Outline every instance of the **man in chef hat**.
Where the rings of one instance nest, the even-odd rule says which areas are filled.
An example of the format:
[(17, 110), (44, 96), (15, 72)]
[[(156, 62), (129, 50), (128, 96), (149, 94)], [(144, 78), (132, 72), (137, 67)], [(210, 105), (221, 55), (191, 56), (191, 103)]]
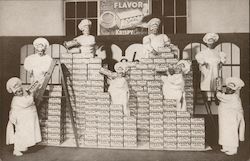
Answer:
[(33, 45), (35, 49), (35, 53), (25, 58), (24, 63), (24, 69), (28, 71), (30, 74), (31, 83), (38, 82), (39, 82), (40, 86), (43, 83), (45, 76), (50, 67), (52, 60), (51, 56), (46, 54), (46, 50), (47, 50), (49, 46), (49, 41), (48, 43), (47, 39), (41, 37), (39, 38), (38, 38), (33, 41)]
[(114, 68), (117, 74), (117, 76), (113, 79), (110, 80), (110, 85), (108, 89), (109, 94), (110, 93), (112, 104), (116, 104), (123, 105), (123, 109), (124, 115), (129, 116), (130, 116), (130, 110), (128, 106), (129, 94), (129, 90), (127, 81), (124, 75), (127, 70), (127, 68), (126, 64), (122, 62), (119, 62), (115, 64)]
[(220, 103), (218, 107), (219, 129), (219, 144), (223, 146), (222, 147), (221, 151), (228, 155), (233, 155), (237, 153), (237, 151), (239, 144), (239, 140), (244, 142), (245, 123), (244, 119), (244, 115), (241, 100), (239, 94), (240, 90), (244, 85), (244, 83), (240, 78), (236, 77), (230, 77), (226, 79), (226, 90), (224, 93), (220, 92), (217, 92), (217, 97), (220, 101)]
[[(87, 19), (83, 19), (78, 25), (79, 30), (82, 32), (82, 35), (81, 35), (77, 37), (72, 40), (74, 43), (72, 44), (78, 44), (75, 46), (79, 46), (80, 47), (70, 49), (69, 52), (73, 54), (75, 53), (79, 53), (90, 54), (92, 58), (93, 56), (94, 58), (95, 50), (95, 42), (96, 44), (95, 37), (92, 35), (90, 35), (90, 30), (92, 23), (91, 21)], [(66, 43), (67, 45), (67, 42)]]
[(216, 33), (208, 33), (203, 37), (203, 41), (206, 43), (207, 47), (206, 49), (201, 51), (202, 52), (197, 53), (195, 57), (199, 65), (199, 68), (201, 72), (201, 76), (200, 87), (201, 91), (207, 92), (206, 93), (208, 102), (210, 103), (215, 94), (216, 88), (216, 81), (219, 77), (219, 70), (221, 70), (222, 66), (222, 64), (226, 62), (226, 54), (223, 52), (218, 51), (214, 49), (214, 43), (218, 41), (219, 37), (220, 36)]
[(147, 23), (148, 31), (148, 35), (143, 38), (143, 44), (145, 56), (146, 58), (151, 53), (156, 55), (160, 52), (166, 49), (166, 50), (169, 49), (168, 52), (172, 50), (171, 49), (167, 47), (170, 45), (170, 41), (169, 37), (165, 34), (159, 34), (158, 29), (159, 31), (160, 24), (161, 22), (159, 18), (153, 18)]

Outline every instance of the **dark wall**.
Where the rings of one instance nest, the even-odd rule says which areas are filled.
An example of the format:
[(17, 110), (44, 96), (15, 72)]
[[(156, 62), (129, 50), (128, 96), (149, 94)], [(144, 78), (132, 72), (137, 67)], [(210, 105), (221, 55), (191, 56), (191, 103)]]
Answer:
[[(0, 85), (0, 110), (1, 108), (0, 116), (0, 140), (3, 144), (5, 140), (5, 130), (8, 119), (8, 114), (12, 95), (7, 93), (5, 86), (8, 79), (14, 76), (19, 76), (19, 72), (20, 52), (21, 47), (27, 44), (31, 44), (36, 37), (0, 37)], [(245, 112), (245, 117), (247, 124), (247, 136), (250, 136), (249, 134), (250, 122), (249, 116), (250, 112), (249, 111), (250, 99), (249, 95), (250, 91), (249, 80), (250, 76), (249, 57), (249, 34), (241, 34), (220, 34), (220, 38), (218, 43), (225, 42), (231, 42), (235, 44), (240, 47), (241, 51), (241, 77), (246, 84), (242, 91), (242, 100)], [(142, 43), (143, 36), (100, 36), (96, 38), (98, 44), (109, 45), (113, 43), (119, 46), (123, 51), (123, 53), (128, 46), (134, 43)], [(202, 38), (205, 34), (177, 34), (175, 35), (168, 35), (171, 39), (172, 43), (178, 45), (182, 53), (183, 48), (191, 42), (195, 42), (202, 43)], [(73, 37), (44, 37), (49, 40), (50, 44), (62, 44), (66, 40), (72, 40)]]

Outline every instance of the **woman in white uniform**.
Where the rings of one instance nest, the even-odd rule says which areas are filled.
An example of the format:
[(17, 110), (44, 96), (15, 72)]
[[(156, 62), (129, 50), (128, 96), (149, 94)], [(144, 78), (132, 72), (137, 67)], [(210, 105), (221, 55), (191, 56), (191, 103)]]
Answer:
[(220, 103), (218, 107), (219, 127), (219, 144), (223, 146), (222, 147), (221, 151), (226, 153), (228, 155), (233, 155), (237, 153), (237, 149), (239, 145), (239, 140), (244, 142), (245, 123), (244, 119), (244, 115), (241, 100), (239, 95), (240, 89), (244, 86), (244, 82), (239, 78), (235, 77), (230, 77), (226, 79), (226, 89), (225, 93), (219, 92), (218, 91), (217, 96), (220, 101)]
[(116, 78), (110, 80), (110, 87), (109, 85), (108, 92), (110, 93), (112, 104), (116, 104), (123, 105), (123, 109), (124, 115), (129, 116), (130, 116), (130, 110), (128, 106), (129, 94), (129, 90), (127, 81), (124, 75), (126, 71), (127, 67), (124, 62), (119, 62), (115, 64), (114, 68), (117, 74)]
[(207, 44), (207, 49), (204, 50), (198, 53), (197, 54), (195, 57), (197, 61), (199, 64), (199, 68), (201, 72), (201, 80), (200, 87), (201, 91), (205, 91), (207, 93), (207, 97), (208, 101), (211, 101), (211, 99), (214, 95), (216, 90), (216, 78), (218, 78), (219, 74), (218, 76), (219, 71), (222, 67), (222, 64), (226, 62), (226, 55), (225, 53), (216, 51), (213, 47), (214, 47), (214, 43), (218, 41), (219, 37), (218, 34), (214, 33), (208, 33), (203, 37), (203, 41)]
[[(7, 144), (14, 144), (14, 149), (13, 154), (17, 156), (20, 156), (24, 154), (22, 152), (27, 150), (27, 148), (32, 146), (41, 141), (41, 136), (39, 122), (35, 105), (33, 98), (33, 95), (28, 95), (23, 89), (21, 80), (18, 78), (14, 77), (10, 79), (9, 79), (6, 85), (7, 91), (14, 94), (14, 96), (11, 103), (11, 109), (9, 113), (9, 121), (7, 126), (6, 143)], [(14, 125), (15, 127), (15, 133), (14, 130)]]
[(38, 38), (33, 41), (33, 45), (35, 49), (35, 54), (33, 54), (25, 58), (24, 63), (24, 69), (28, 71), (30, 74), (31, 83), (35, 83), (37, 80), (38, 84), (38, 87), (40, 87), (44, 80), (46, 74), (50, 67), (52, 60), (52, 58), (48, 55), (46, 54), (46, 50), (49, 46), (49, 42), (44, 38)]
[(185, 60), (181, 60), (175, 65), (177, 66), (173, 68), (169, 68), (168, 75), (166, 76), (161, 76), (163, 83), (162, 92), (163, 90), (164, 99), (172, 99), (176, 100), (177, 106), (177, 111), (185, 111), (187, 110), (186, 105), (185, 92), (184, 90), (185, 82), (183, 78), (183, 74), (187, 74), (190, 70), (191, 63), (189, 61)]

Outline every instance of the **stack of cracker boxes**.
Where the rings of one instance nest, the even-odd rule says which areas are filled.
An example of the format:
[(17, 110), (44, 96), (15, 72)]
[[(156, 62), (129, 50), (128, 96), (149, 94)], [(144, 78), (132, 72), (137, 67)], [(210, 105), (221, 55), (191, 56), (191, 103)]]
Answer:
[(193, 80), (192, 71), (184, 76), (187, 107), (187, 111), (176, 111), (176, 100), (163, 100), (161, 75), (157, 75), (155, 71), (166, 71), (169, 65), (175, 64), (179, 61), (171, 56), (171, 52), (167, 54), (151, 55), (147, 58), (142, 59), (136, 66), (131, 68), (129, 80), (129, 83), (131, 91), (136, 91), (136, 95), (133, 97), (137, 98), (137, 114), (136, 112), (137, 120), (137, 134), (138, 146), (140, 147), (152, 149), (181, 150), (205, 150), (205, 128), (204, 118), (192, 118), (193, 110)]
[[(165, 71), (170, 64), (175, 64), (178, 60), (174, 58), (169, 54), (156, 55), (150, 55), (150, 57), (142, 59), (139, 63), (130, 68), (128, 75), (128, 81), (130, 90), (129, 107), (131, 112), (131, 116), (124, 116), (122, 105), (111, 105), (110, 95), (104, 91), (104, 76), (99, 73), (101, 66), (101, 59), (97, 58), (92, 58), (87, 55), (81, 54), (78, 55), (62, 54), (61, 62), (65, 64), (71, 74), (68, 81), (68, 86), (71, 103), (73, 107), (74, 117), (77, 127), (78, 139), (82, 147), (101, 147), (126, 148), (155, 149), (178, 150), (203, 150), (205, 147), (205, 123), (203, 118), (193, 118), (193, 98), (192, 71), (184, 76), (187, 108), (187, 111), (176, 111), (176, 100), (164, 100), (162, 92), (162, 85), (161, 76), (154, 71)], [(69, 113), (66, 108), (66, 115), (62, 114), (60, 106), (60, 101), (54, 98), (49, 101), (48, 105), (52, 102), (48, 110), (47, 121), (44, 123), (47, 129), (43, 128), (46, 133), (48, 143), (60, 143), (64, 138), (73, 140), (74, 137)], [(59, 87), (55, 87), (56, 91), (60, 91)], [(61, 122), (56, 123), (52, 121)]]
[(63, 118), (64, 110), (61, 106), (62, 94), (62, 87), (59, 85), (48, 85), (45, 92), (46, 97), (44, 102), (43, 103), (39, 112), (40, 112), (40, 120), (42, 139), (42, 144), (53, 145), (60, 145), (64, 140), (64, 129)]

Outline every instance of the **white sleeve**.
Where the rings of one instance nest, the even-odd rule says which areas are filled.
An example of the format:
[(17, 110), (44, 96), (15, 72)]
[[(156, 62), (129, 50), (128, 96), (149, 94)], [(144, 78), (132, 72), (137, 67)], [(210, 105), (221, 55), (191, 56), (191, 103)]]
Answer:
[(195, 58), (200, 65), (201, 65), (205, 63), (205, 60), (203, 52), (200, 52), (196, 54)]
[(226, 53), (222, 52), (220, 52), (219, 55), (220, 55), (220, 59), (221, 63), (224, 63), (222, 64), (226, 63)]
[(145, 36), (143, 39), (143, 47), (148, 51), (153, 51), (153, 47), (151, 45), (151, 41), (149, 37), (150, 36)]
[(170, 45), (171, 42), (170, 41), (169, 37), (165, 34), (163, 34), (163, 40), (165, 45)]
[(28, 71), (29, 72), (31, 72), (33, 69), (33, 65), (34, 63), (31, 57), (29, 56), (25, 58), (24, 63), (24, 69)]

